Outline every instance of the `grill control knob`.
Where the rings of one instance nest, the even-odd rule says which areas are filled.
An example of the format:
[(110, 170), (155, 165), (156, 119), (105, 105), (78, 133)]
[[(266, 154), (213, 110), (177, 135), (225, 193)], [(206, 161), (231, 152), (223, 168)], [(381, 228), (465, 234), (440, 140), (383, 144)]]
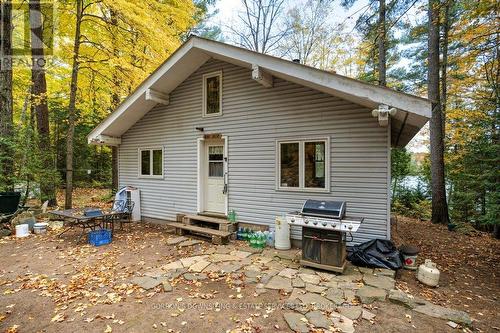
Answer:
[(313, 224), (316, 225), (319, 223), (317, 221), (313, 221)]
[(327, 225), (327, 223), (326, 222), (322, 222), (322, 224), (325, 228)]
[(296, 222), (295, 221), (295, 218), (291, 218), (290, 221), (292, 223)]
[(307, 224), (309, 223), (309, 220), (308, 219), (304, 219), (304, 223)]

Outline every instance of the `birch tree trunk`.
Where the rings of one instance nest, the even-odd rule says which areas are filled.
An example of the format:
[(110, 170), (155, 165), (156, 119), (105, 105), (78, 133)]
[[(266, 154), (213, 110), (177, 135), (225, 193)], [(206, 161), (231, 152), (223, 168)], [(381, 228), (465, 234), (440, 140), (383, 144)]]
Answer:
[[(31, 106), (32, 114), (35, 116), (39, 142), (39, 146), (43, 170), (48, 171), (53, 170), (53, 165), (50, 141), (49, 111), (47, 101), (47, 89), (45, 69), (45, 63), (43, 29), (43, 25), (41, 7), (39, 0), (29, 0), (29, 16), (31, 35), (31, 44), (32, 66), (31, 72), (32, 80), (32, 91)], [(42, 174), (40, 181), (41, 202), (49, 200), (49, 205), (56, 206), (55, 185), (53, 179)]]
[(439, 20), (440, 4), (439, 0), (429, 0), (428, 7), (429, 32), (428, 41), (428, 97), (432, 103), (432, 113), (430, 123), (430, 147), (431, 169), (432, 207), (432, 223), (438, 223), (445, 224), (449, 223), (448, 207), (446, 199), (445, 182), (444, 157), (443, 120), (440, 98), (440, 55), (439, 51), (440, 37), (440, 24)]
[(379, 0), (379, 14), (378, 31), (379, 29), (378, 38), (378, 49), (379, 61), (378, 63), (379, 85), (386, 86), (386, 5), (385, 0)]
[(68, 129), (66, 145), (67, 152), (66, 161), (66, 181), (65, 204), (65, 208), (68, 209), (72, 208), (73, 175), (73, 157), (74, 153), (73, 148), (74, 141), (75, 121), (76, 96), (78, 85), (79, 59), (79, 52), (81, 40), (81, 31), (80, 31), (83, 14), (83, 0), (76, 0), (76, 23), (73, 53), (73, 60), (69, 102), (68, 115)]
[(12, 49), (12, 2), (8, 0), (1, 3), (0, 30), (2, 31), (0, 43), (0, 138), (1, 136), (0, 147), (1, 156), (0, 165), (1, 178), (5, 190), (10, 191), (14, 191), (13, 168), (13, 152), (11, 144), (13, 137), (13, 110), (12, 87), (12, 67), (11, 63)]

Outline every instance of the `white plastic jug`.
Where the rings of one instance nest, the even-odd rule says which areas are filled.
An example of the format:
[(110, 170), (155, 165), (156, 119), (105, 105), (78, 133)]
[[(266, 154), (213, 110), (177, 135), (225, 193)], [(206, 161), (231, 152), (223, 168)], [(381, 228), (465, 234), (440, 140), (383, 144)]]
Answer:
[(18, 224), (20, 225), (16, 225), (16, 237), (18, 238), (27, 237), (29, 234), (29, 225), (27, 224)]
[(417, 279), (422, 283), (429, 286), (433, 287), (437, 286), (439, 282), (440, 272), (437, 268), (436, 263), (432, 262), (430, 259), (426, 259), (424, 264), (420, 265), (418, 269), (417, 275)]
[(287, 250), (291, 248), (290, 235), (290, 227), (285, 218), (283, 217), (276, 217), (275, 224), (275, 248), (279, 250)]

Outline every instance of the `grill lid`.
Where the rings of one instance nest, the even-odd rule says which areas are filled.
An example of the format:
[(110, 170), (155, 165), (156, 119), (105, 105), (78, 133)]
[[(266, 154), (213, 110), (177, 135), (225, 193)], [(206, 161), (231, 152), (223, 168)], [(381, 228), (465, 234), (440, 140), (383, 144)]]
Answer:
[(346, 205), (346, 201), (326, 201), (314, 200), (310, 199), (306, 200), (302, 208), (301, 214), (304, 215), (323, 217), (341, 219), (345, 216)]

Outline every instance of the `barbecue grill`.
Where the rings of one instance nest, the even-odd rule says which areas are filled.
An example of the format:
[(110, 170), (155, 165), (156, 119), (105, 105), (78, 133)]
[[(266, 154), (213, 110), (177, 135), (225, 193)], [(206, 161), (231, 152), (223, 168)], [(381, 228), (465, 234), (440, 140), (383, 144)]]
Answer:
[(334, 201), (306, 200), (303, 205), (301, 211), (293, 212), (286, 215), (286, 219), (290, 226), (298, 226), (302, 227), (302, 257), (301, 264), (303, 265), (342, 273), (345, 269), (346, 249), (346, 240), (348, 235), (352, 238), (352, 233), (356, 232), (363, 221), (363, 218), (353, 217), (346, 216), (346, 207), (347, 205), (345, 201)]

